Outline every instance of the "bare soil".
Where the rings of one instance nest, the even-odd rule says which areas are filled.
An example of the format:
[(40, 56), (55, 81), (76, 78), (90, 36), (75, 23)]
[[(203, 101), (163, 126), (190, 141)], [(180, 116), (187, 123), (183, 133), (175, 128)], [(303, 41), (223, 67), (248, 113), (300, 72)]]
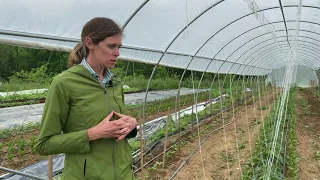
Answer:
[[(300, 158), (299, 179), (304, 180), (320, 180), (320, 102), (317, 97), (316, 97), (308, 90), (299, 90), (297, 96), (297, 151)], [(307, 99), (310, 106), (308, 112), (302, 107), (300, 102), (303, 97)]]

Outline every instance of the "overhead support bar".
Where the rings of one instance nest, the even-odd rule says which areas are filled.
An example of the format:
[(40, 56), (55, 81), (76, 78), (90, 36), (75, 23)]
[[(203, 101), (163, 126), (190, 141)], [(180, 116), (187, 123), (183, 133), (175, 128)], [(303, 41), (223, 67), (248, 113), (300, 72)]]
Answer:
[(279, 6), (281, 11), (284, 24), (286, 31), (287, 41), (290, 48), (291, 50), (291, 46), (289, 40), (288, 30), (285, 17), (283, 8), (281, 0), (277, 0), (279, 1), (279, 5), (281, 6)]

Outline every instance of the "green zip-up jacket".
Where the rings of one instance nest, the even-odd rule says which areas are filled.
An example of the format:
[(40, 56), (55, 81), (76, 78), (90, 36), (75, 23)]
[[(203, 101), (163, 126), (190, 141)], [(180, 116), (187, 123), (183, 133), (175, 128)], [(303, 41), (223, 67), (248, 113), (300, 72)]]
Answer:
[[(45, 155), (66, 153), (63, 180), (129, 180), (133, 179), (132, 168), (132, 151), (126, 139), (117, 142), (116, 138), (100, 139), (92, 141), (88, 141), (88, 129), (96, 125), (100, 122), (109, 114), (113, 111), (119, 112), (125, 115), (125, 109), (122, 84), (114, 79), (104, 87), (95, 79), (85, 67), (77, 65), (61, 73), (54, 78), (49, 88), (43, 114), (38, 141), (36, 149), (40, 154)], [(126, 137), (134, 137), (137, 132), (136, 128)], [(116, 116), (110, 120), (118, 119)]]

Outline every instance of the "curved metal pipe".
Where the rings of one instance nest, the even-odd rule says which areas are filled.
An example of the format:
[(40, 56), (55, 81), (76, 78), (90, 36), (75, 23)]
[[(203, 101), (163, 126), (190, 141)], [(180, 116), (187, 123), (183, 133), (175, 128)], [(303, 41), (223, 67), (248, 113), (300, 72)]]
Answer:
[[(271, 39), (263, 41), (263, 42), (256, 45), (245, 52), (239, 56), (237, 60), (236, 61), (236, 62), (244, 55), (249, 51), (254, 48), (258, 45), (259, 45), (265, 42), (272, 40), (274, 38), (271, 38)], [(249, 57), (250, 57), (255, 53), (252, 54), (243, 61), (243, 63), (246, 62)], [(302, 37), (304, 38), (308, 38), (311, 39), (309, 37)], [(311, 38), (312, 39), (316, 41), (318, 41), (318, 40)], [(263, 48), (263, 47), (257, 50), (258, 51)], [(303, 42), (309, 42), (307, 41), (301, 41)], [(250, 63), (252, 60), (248, 63), (246, 64), (250, 64)], [(235, 51), (230, 55), (231, 56)], [(241, 66), (238, 68), (239, 69)], [(284, 37), (283, 35), (282, 37)], [(298, 40), (300, 41), (302, 40)], [(253, 59), (255, 59), (254, 57)]]

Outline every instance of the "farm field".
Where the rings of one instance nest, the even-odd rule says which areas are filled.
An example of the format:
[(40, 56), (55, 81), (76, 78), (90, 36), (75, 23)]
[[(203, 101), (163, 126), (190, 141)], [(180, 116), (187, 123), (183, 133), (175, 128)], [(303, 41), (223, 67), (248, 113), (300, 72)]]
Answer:
[(126, 0), (86, 1), (66, 0), (62, 1), (44, 0), (39, 1), (5, 0), (0, 3), (0, 180), (74, 180), (223, 180), (320, 180), (320, 0)]
[[(268, 115), (273, 107), (277, 92), (265, 94), (261, 99), (251, 98), (247, 103), (229, 110), (221, 114), (216, 115), (213, 119), (208, 118), (204, 124), (200, 124), (200, 141), (207, 137), (207, 138), (201, 146), (201, 154), (199, 148), (195, 153), (175, 176), (175, 179), (204, 179), (204, 173), (207, 179), (217, 179), (228, 178), (229, 173), (232, 180), (233, 179), (240, 179), (241, 167), (245, 166), (248, 159), (254, 148), (254, 143), (264, 118)], [(173, 153), (168, 155), (169, 160), (164, 169), (162, 166), (162, 157), (154, 164), (148, 168), (146, 173), (138, 174), (141, 176), (144, 174), (149, 179), (170, 179), (174, 173), (178, 170), (179, 166), (185, 162), (190, 154), (198, 146), (199, 142), (197, 135), (196, 128), (179, 140), (178, 144), (173, 151)]]

